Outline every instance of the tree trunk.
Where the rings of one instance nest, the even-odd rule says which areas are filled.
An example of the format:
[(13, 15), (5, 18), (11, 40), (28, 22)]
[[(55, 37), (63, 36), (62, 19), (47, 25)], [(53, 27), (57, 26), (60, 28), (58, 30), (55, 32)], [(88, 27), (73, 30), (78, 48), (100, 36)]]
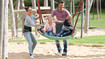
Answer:
[(24, 0), (20, 0), (20, 8), (23, 9), (25, 7), (24, 2)]
[(93, 2), (93, 18), (94, 20), (94, 15), (95, 11), (94, 13), (95, 7), (95, 0)]
[(13, 4), (13, 0), (9, 0), (10, 11), (11, 21), (11, 26), (12, 38), (15, 39), (16, 37), (16, 31), (15, 22), (14, 13)]
[(8, 57), (8, 0), (4, 0), (5, 4), (4, 2), (4, 17), (3, 24), (4, 22), (3, 27), (3, 59), (7, 59)]
[[(23, 32), (24, 24), (24, 20), (26, 16), (25, 14), (22, 14), (22, 30)], [(25, 0), (20, 0), (20, 5), (22, 10), (23, 8), (24, 6), (25, 8), (24, 1)], [(23, 33), (22, 32), (22, 34), (23, 34)]]
[(70, 13), (72, 16), (72, 0), (70, 0)]
[[(19, 14), (15, 14), (15, 21), (16, 25), (15, 23), (16, 27), (16, 37), (18, 37), (18, 31), (19, 19)], [(20, 6), (20, 0), (17, 0), (16, 8), (14, 9), (19, 10)]]
[(84, 2), (83, 4), (82, 11), (81, 22), (81, 38), (83, 38), (83, 31), (84, 19)]
[(102, 17), (102, 13), (101, 4), (101, 0), (100, 1), (100, 19)]
[(48, 7), (48, 0), (44, 0), (44, 7)]
[(95, 0), (97, 1), (97, 18), (99, 21), (99, 0)]
[[(74, 1), (76, 0), (73, 0), (73, 15), (75, 12), (75, 2)], [(73, 26), (75, 23), (75, 19), (74, 21), (75, 17), (74, 16), (73, 22)]]
[(4, 13), (4, 5), (3, 7), (4, 3), (4, 0), (0, 0), (0, 9), (1, 7), (0, 12), (0, 59), (2, 59), (2, 50), (3, 38), (3, 19), (4, 21), (3, 17), (4, 19), (3, 13), (4, 15), (3, 11)]
[(65, 6), (64, 4), (64, 8), (66, 8), (66, 0), (64, 0)]
[(86, 16), (85, 24), (84, 28), (85, 26), (84, 32), (87, 33), (88, 33), (89, 25), (89, 0), (86, 0), (86, 14), (85, 12)]
[(50, 0), (51, 2), (51, 11), (53, 11), (55, 9), (54, 0)]

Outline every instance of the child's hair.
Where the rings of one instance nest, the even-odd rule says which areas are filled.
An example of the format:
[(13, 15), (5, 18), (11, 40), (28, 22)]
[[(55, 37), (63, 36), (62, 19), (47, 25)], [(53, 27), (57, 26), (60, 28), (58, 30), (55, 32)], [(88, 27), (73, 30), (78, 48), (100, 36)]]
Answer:
[(30, 8), (32, 7), (26, 7), (24, 8), (27, 12), (29, 8)]
[(47, 20), (51, 19), (55, 19), (54, 18), (50, 16), (46, 18), (48, 19)]
[(73, 17), (70, 16), (67, 16), (66, 18), (67, 20)]

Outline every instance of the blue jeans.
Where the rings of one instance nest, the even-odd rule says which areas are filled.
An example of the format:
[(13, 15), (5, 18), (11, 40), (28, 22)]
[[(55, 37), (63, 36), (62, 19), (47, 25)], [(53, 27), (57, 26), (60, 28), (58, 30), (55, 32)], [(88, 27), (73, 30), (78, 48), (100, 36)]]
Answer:
[(36, 40), (31, 32), (26, 32), (25, 31), (24, 36), (26, 39), (28, 43), (29, 53), (30, 54), (32, 54), (37, 43)]
[(68, 31), (61, 30), (57, 35), (58, 37), (62, 37), (65, 36), (70, 35), (70, 33), (72, 32)]
[(46, 35), (54, 36), (53, 31), (46, 31), (45, 34)]
[[(56, 40), (56, 45), (59, 53), (61, 53), (62, 49), (61, 48), (60, 41), (58, 40)], [(67, 53), (67, 40), (63, 40), (64, 46), (63, 52)]]

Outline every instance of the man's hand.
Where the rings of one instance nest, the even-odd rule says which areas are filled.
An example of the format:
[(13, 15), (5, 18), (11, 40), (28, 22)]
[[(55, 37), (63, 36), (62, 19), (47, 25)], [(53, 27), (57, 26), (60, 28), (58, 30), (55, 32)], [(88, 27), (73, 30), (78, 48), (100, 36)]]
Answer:
[(55, 20), (55, 23), (58, 23), (58, 20)]

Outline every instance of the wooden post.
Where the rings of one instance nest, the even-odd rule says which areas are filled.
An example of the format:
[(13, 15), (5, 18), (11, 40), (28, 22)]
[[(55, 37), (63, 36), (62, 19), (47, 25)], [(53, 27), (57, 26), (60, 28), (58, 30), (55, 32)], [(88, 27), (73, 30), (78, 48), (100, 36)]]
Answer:
[(83, 31), (84, 19), (84, 1), (83, 3), (82, 11), (81, 22), (81, 38), (83, 38)]
[(50, 0), (51, 2), (51, 10), (53, 11), (55, 9), (54, 0)]
[[(76, 0), (73, 0), (73, 15), (75, 12), (75, 2), (74, 1)], [(74, 21), (75, 17), (74, 16), (73, 21), (73, 26), (75, 23), (75, 19)]]
[(48, 7), (48, 0), (44, 0), (44, 7)]
[(4, 14), (3, 27), (3, 59), (7, 59), (8, 57), (8, 0), (4, 0), (5, 4), (4, 2)]
[(3, 11), (4, 13), (4, 5), (3, 7), (4, 3), (4, 0), (0, 0), (0, 8), (1, 6), (0, 13), (0, 59), (2, 59), (2, 50), (3, 38), (3, 19), (4, 21), (3, 17), (4, 19), (3, 13), (4, 15)]
[[(25, 14), (22, 14), (22, 30), (23, 32), (24, 24), (24, 20), (26, 16)], [(25, 6), (24, 3), (24, 0), (20, 0), (20, 5), (22, 10)], [(22, 34), (23, 34), (23, 33), (22, 32)]]
[[(15, 14), (15, 21), (16, 25), (15, 23), (16, 27), (16, 37), (18, 37), (18, 31), (19, 19), (19, 14)], [(20, 6), (20, 0), (17, 0), (16, 7), (16, 8), (14, 9), (19, 10)]]
[(99, 0), (96, 0), (97, 4), (97, 18), (99, 21)]
[[(36, 10), (36, 0), (31, 0), (32, 2), (32, 8)], [(35, 36), (38, 36), (37, 28), (35, 26)], [(34, 13), (34, 16), (36, 16), (36, 13)], [(35, 19), (34, 23), (38, 22), (36, 21)]]
[(17, 38), (16, 37), (16, 31), (15, 22), (14, 13), (13, 4), (13, 0), (9, 0), (10, 12), (11, 16), (10, 14), (11, 18), (11, 30), (13, 39)]
[(72, 16), (72, 0), (70, 0), (70, 13)]

